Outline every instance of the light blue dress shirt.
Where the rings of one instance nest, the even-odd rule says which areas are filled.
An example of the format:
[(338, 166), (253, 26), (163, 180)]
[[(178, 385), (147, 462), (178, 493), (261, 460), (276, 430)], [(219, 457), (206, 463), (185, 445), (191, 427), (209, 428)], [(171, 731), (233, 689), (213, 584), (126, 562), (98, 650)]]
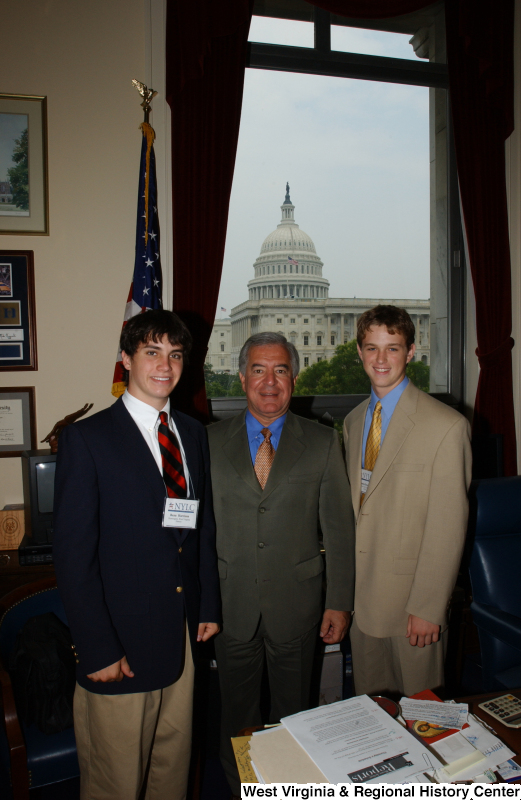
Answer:
[(286, 414), (280, 417), (268, 426), (262, 425), (247, 409), (245, 420), (248, 440), (252, 462), (254, 465), (259, 446), (265, 440), (261, 430), (265, 427), (269, 428), (272, 434), (270, 440), (275, 450), (277, 449), (284, 423), (286, 418)]
[[(397, 386), (382, 399), (380, 400), (382, 407), (381, 418), (382, 424), (380, 446), (381, 447), (393, 413), (402, 394), (410, 380), (405, 376), (401, 383)], [(369, 405), (367, 409), (365, 420), (362, 447), (362, 468), (365, 468), (365, 454), (368, 435), (372, 420), (374, 409), (379, 399), (371, 388), (371, 397)]]

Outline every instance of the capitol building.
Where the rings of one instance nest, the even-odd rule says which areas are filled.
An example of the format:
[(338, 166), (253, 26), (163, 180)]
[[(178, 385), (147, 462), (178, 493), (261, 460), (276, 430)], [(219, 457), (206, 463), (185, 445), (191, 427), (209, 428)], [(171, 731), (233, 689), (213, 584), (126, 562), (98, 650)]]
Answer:
[(333, 356), (337, 346), (356, 338), (357, 320), (362, 313), (380, 303), (400, 306), (408, 311), (416, 327), (416, 351), (414, 359), (430, 364), (430, 300), (421, 300), (378, 298), (329, 298), (329, 282), (323, 275), (323, 263), (310, 236), (301, 230), (294, 217), (295, 206), (291, 202), (288, 183), (284, 202), (281, 207), (282, 217), (276, 229), (265, 238), (253, 267), (253, 277), (248, 283), (248, 299), (232, 309), (229, 318), (215, 321), (209, 344), (207, 359), (215, 372), (237, 372), (240, 348), (251, 334), (268, 331), (279, 332), (295, 345), (299, 353), (301, 370), (314, 363)]

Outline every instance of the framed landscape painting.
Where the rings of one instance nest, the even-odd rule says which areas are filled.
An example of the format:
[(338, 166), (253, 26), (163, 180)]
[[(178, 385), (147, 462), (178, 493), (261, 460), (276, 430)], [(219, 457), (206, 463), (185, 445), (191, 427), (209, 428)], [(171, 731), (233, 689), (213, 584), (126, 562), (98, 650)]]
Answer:
[(47, 141), (46, 98), (39, 96), (0, 94), (0, 234), (33, 235), (48, 235)]

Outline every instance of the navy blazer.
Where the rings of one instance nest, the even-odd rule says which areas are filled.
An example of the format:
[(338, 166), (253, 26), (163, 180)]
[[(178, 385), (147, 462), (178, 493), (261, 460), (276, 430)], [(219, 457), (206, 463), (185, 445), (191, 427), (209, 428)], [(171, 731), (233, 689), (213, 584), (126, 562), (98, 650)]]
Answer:
[[(161, 527), (166, 486), (146, 441), (120, 398), (113, 406), (65, 428), (60, 437), (55, 483), (54, 558), (58, 583), (77, 652), (77, 679), (80, 685), (94, 693), (115, 694), (151, 691), (169, 686), (179, 676), (184, 650), (184, 623), (187, 619), (193, 652), (199, 622), (221, 622), (208, 446), (205, 428), (195, 420), (175, 410), (171, 411), (181, 438), (196, 498), (201, 500), (197, 530), (181, 530)], [(135, 677), (112, 683), (94, 683), (85, 676), (117, 662), (125, 654)]]

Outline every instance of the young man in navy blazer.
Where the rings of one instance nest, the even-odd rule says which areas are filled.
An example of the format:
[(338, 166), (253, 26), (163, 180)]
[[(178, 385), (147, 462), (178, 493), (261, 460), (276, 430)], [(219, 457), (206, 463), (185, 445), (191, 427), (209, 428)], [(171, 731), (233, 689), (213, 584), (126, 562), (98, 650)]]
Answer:
[[(77, 666), (77, 684), (74, 701), (75, 730), (81, 774), (81, 800), (138, 800), (148, 770), (146, 800), (185, 799), (190, 756), (193, 676), (192, 652), (196, 641), (205, 641), (219, 630), (220, 610), (207, 436), (202, 424), (171, 408), (169, 397), (180, 378), (192, 342), (190, 333), (174, 312), (151, 310), (129, 320), (122, 333), (120, 346), (128, 380), (127, 392), (109, 408), (66, 428), (61, 436), (56, 474), (54, 556), (58, 583), (73, 637)], [(157, 432), (161, 423), (167, 439), (175, 441), (181, 466), (178, 476), (188, 499), (200, 501), (194, 529), (163, 526), (165, 498), (172, 495), (169, 477), (163, 477), (163, 459)]]

